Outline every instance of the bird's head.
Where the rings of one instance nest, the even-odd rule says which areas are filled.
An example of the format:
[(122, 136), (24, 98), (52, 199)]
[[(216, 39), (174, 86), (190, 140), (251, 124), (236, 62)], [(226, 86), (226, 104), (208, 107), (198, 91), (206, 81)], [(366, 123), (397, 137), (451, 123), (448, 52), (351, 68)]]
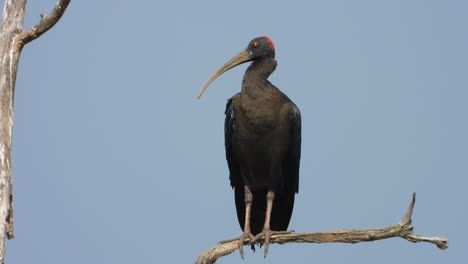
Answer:
[(275, 56), (275, 48), (272, 40), (265, 36), (261, 36), (263, 37), (258, 37), (252, 40), (251, 40), (249, 44), (245, 50), (250, 53), (250, 61), (260, 58), (266, 58), (264, 57), (274, 58)]
[(232, 58), (211, 75), (202, 87), (199, 92), (197, 98), (200, 98), (203, 93), (210, 84), (218, 77), (225, 72), (234, 67), (238, 65), (242, 64), (246, 62), (258, 60), (264, 58), (275, 58), (275, 50), (273, 42), (271, 39), (265, 36), (261, 36), (251, 40), (247, 47), (238, 54)]

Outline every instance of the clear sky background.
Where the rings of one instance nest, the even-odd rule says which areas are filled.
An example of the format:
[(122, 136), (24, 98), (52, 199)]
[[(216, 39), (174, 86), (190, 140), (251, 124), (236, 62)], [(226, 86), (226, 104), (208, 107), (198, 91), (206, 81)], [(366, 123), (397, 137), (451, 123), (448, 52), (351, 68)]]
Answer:
[[(429, 236), (443, 235), (449, 239), (449, 249), (443, 252), (431, 244), (414, 244), (399, 238), (360, 244), (300, 244), (272, 245), (266, 260), (260, 251), (254, 254), (247, 248), (244, 262), (237, 252), (221, 259), (222, 263), (466, 263), (468, 200), (468, 1), (458, 1), (214, 1), (73, 1), (64, 16), (52, 30), (26, 46), (22, 53), (16, 86), (14, 139), (13, 143), (15, 238), (7, 243), (7, 263), (73, 264), (78, 263), (193, 263), (201, 252), (219, 241), (240, 236), (224, 153), (223, 125), (225, 100), (240, 90), (241, 79), (247, 65), (240, 66), (218, 78), (208, 89), (200, 101), (195, 98), (200, 87), (210, 74), (259, 35), (268, 35), (276, 43), (278, 66), (270, 80), (293, 100), (302, 111), (303, 137), (300, 188), (290, 227), (298, 232), (381, 227), (399, 222), (408, 206), (412, 192), (418, 193), (413, 222), (416, 233)], [(56, 0), (28, 1), (25, 29), (38, 22), (40, 13), (49, 13)]]

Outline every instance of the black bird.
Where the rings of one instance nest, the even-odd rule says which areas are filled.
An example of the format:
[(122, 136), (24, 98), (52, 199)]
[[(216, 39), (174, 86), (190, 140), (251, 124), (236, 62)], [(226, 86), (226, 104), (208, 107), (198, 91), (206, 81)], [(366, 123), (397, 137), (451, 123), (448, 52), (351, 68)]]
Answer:
[(226, 157), (230, 173), (230, 183), (234, 190), (238, 221), (243, 231), (238, 243), (241, 256), (243, 256), (243, 244), (245, 239), (249, 238), (252, 246), (260, 237), (265, 236), (264, 243), (264, 256), (268, 251), (270, 236), (278, 231), (287, 231), (293, 209), (295, 195), (298, 191), (301, 144), (301, 115), (297, 106), (284, 94), (276, 87), (267, 80), (269, 76), (276, 68), (275, 51), (274, 44), (270, 38), (263, 36), (254, 39), (248, 44), (247, 48), (231, 59), (210, 76), (199, 92), (199, 99), (208, 85), (223, 73), (240, 64), (252, 61), (243, 78), (241, 92), (230, 98), (227, 103), (225, 113), (225, 145)]

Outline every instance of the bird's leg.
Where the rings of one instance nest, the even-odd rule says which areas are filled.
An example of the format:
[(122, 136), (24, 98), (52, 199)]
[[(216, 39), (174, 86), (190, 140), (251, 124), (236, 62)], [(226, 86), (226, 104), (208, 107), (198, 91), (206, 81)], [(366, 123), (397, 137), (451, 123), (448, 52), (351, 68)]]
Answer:
[(273, 233), (270, 228), (270, 222), (273, 203), (275, 195), (274, 191), (268, 191), (267, 196), (267, 204), (265, 220), (264, 225), (262, 232), (256, 235), (252, 241), (251, 239), (251, 244), (256, 242), (260, 237), (265, 236), (264, 241), (264, 257), (266, 257), (268, 250), (271, 235)]
[(268, 191), (267, 196), (267, 204), (265, 220), (264, 225), (262, 232), (256, 235), (254, 239), (255, 241), (259, 239), (260, 237), (264, 235), (265, 236), (264, 243), (264, 256), (266, 256), (268, 251), (269, 243), (271, 235), (270, 222), (273, 203), (275, 195), (273, 191)]
[(240, 237), (238, 241), (238, 246), (241, 257), (243, 258), (244, 254), (243, 249), (244, 239), (248, 238), (253, 241), (254, 237), (251, 232), (250, 225), (251, 211), (253, 196), (251, 191), (249, 187), (245, 186), (244, 187), (244, 195), (245, 193), (244, 199), (246, 212), (245, 213), (245, 218), (244, 231), (242, 235)]

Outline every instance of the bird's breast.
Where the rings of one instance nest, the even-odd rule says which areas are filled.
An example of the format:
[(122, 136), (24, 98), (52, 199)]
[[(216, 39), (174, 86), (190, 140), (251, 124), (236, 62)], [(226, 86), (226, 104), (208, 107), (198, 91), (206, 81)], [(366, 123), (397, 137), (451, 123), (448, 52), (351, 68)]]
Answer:
[(243, 121), (248, 124), (251, 129), (262, 131), (270, 131), (276, 127), (279, 123), (279, 110), (277, 104), (276, 106), (267, 100), (253, 100), (249, 102), (242, 102), (240, 108), (242, 116)]
[(238, 142), (246, 146), (265, 149), (265, 150), (270, 148), (262, 145), (276, 144), (282, 137), (284, 123), (281, 105), (272, 105), (267, 102), (256, 102), (258, 103), (246, 104), (239, 104), (234, 122), (235, 124), (235, 132)]

